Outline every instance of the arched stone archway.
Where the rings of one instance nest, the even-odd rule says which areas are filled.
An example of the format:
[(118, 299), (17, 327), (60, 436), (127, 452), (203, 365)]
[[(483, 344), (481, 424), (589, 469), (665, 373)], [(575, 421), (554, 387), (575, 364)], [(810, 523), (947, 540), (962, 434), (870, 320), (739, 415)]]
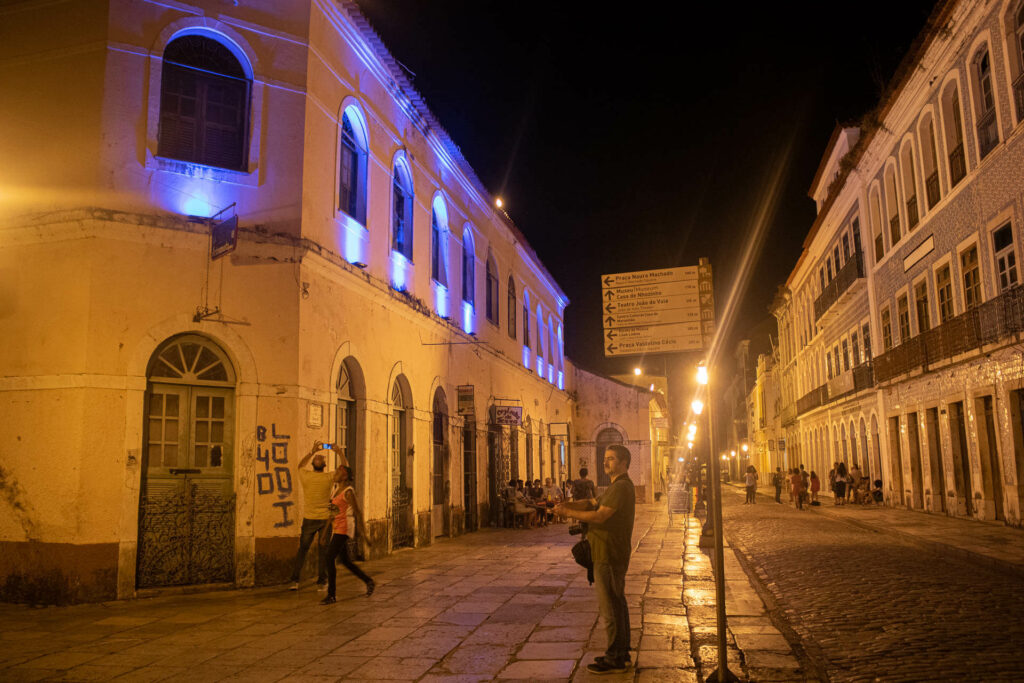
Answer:
[(412, 393), (407, 379), (403, 374), (399, 374), (392, 384), (390, 396), (390, 480), (391, 502), (391, 548), (412, 547), (415, 543), (415, 529), (413, 503), (414, 455), (412, 444)]
[(435, 537), (451, 533), (450, 500), (450, 469), (449, 416), (446, 395), (442, 388), (438, 387), (434, 393), (432, 407), (431, 436), (432, 458), (431, 483), (431, 536)]

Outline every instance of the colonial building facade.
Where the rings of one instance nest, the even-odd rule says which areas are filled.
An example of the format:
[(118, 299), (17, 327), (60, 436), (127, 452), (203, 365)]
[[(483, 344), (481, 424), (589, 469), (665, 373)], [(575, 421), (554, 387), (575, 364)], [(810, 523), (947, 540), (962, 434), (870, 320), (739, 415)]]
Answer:
[(563, 354), (565, 295), (511, 220), (496, 204), (353, 2), (258, 0), (242, 2), (71, 1), (16, 4), (0, 9), (0, 285), (4, 333), (0, 358), (0, 549), (0, 599), (56, 601), (129, 597), (169, 585), (225, 583), (244, 586), (284, 580), (304, 510), (295, 467), (316, 440), (333, 443), (336, 460), (352, 466), (374, 556), (500, 522), (499, 487), (511, 478), (567, 478), (572, 466), (574, 436), (571, 370)]
[(836, 128), (810, 192), (819, 210), (799, 259), (775, 305), (780, 334), (782, 425), (786, 432), (786, 463), (827, 471), (835, 461), (857, 462), (871, 479), (882, 479), (887, 504), (937, 513), (1020, 525), (1024, 470), (1024, 374), (1018, 342), (1024, 327), (1024, 295), (1018, 266), (1024, 205), (1024, 3), (1018, 0), (989, 3), (947, 1), (938, 5), (877, 109), (858, 127)]

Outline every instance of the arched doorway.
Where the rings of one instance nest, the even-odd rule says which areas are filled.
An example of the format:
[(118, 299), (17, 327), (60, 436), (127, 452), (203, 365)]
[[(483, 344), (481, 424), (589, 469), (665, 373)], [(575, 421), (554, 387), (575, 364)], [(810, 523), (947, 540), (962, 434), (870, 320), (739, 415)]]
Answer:
[(233, 366), (223, 351), (206, 337), (188, 334), (167, 339), (154, 353), (148, 365), (145, 409), (136, 584), (138, 588), (228, 582), (234, 580), (234, 389), (236, 381)]
[(450, 503), (449, 499), (450, 495), (449, 483), (450, 454), (448, 440), (448, 414), (445, 394), (439, 386), (435, 392), (433, 402), (432, 429), (433, 468), (432, 475), (432, 502), (431, 535), (435, 537), (448, 533), (446, 521), (446, 509)]
[(412, 503), (413, 499), (413, 456), (411, 447), (411, 394), (404, 376), (399, 376), (392, 385), (391, 400), (391, 490), (392, 505), (391, 548), (410, 547), (414, 545), (414, 527)]
[(595, 441), (595, 458), (596, 480), (598, 486), (606, 486), (610, 485), (610, 478), (604, 469), (604, 453), (608, 446), (615, 444), (623, 444), (623, 438), (617, 429), (609, 427), (603, 429), (599, 432)]

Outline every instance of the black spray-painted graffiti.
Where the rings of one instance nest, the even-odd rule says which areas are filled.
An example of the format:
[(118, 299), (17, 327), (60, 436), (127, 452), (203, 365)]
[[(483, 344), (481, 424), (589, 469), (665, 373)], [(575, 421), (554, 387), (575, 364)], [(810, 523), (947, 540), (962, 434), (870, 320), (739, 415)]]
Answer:
[(290, 436), (276, 433), (276, 424), (272, 423), (270, 431), (270, 448), (264, 446), (268, 436), (266, 427), (258, 426), (256, 432), (257, 439), (256, 460), (264, 465), (264, 470), (256, 475), (257, 491), (259, 495), (277, 494), (279, 501), (273, 503), (273, 507), (281, 509), (282, 519), (273, 526), (278, 528), (291, 526), (295, 521), (289, 518), (288, 511), (295, 502), (289, 499), (292, 493), (292, 480), (288, 462), (288, 444)]

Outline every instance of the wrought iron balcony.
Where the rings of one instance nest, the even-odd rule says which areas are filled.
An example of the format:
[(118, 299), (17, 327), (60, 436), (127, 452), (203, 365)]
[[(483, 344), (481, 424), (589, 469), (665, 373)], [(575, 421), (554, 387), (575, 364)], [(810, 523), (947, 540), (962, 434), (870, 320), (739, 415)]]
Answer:
[(983, 115), (979, 119), (977, 127), (978, 133), (980, 157), (983, 158), (989, 154), (999, 142), (998, 132), (998, 128), (996, 120), (996, 112), (994, 108)]
[(797, 401), (797, 414), (801, 415), (827, 403), (829, 397), (827, 384), (820, 386), (806, 394)]
[(866, 362), (856, 366), (852, 369), (854, 386), (854, 392), (858, 392), (865, 389), (873, 387), (875, 383), (873, 365), (871, 361)]
[(835, 303), (860, 279), (864, 278), (864, 271), (863, 254), (858, 249), (846, 262), (836, 275), (814, 302), (815, 321), (818, 322)]
[(797, 405), (794, 403), (788, 403), (782, 407), (781, 414), (781, 422), (784, 427), (789, 425), (795, 422), (797, 414)]
[(951, 180), (951, 186), (955, 186), (958, 182), (964, 178), (966, 174), (965, 160), (964, 156), (963, 143), (961, 142), (955, 146), (949, 155), (949, 160)]
[(906, 203), (908, 219), (908, 227), (911, 229), (915, 227), (919, 220), (919, 212), (916, 194), (909, 197)]
[(1024, 332), (1024, 287), (1018, 286), (897, 346), (874, 359), (875, 381), (882, 382), (918, 370), (929, 372), (929, 367), (957, 356)]
[(929, 209), (933, 208), (940, 201), (940, 190), (938, 172), (934, 170), (926, 179), (926, 191)]

